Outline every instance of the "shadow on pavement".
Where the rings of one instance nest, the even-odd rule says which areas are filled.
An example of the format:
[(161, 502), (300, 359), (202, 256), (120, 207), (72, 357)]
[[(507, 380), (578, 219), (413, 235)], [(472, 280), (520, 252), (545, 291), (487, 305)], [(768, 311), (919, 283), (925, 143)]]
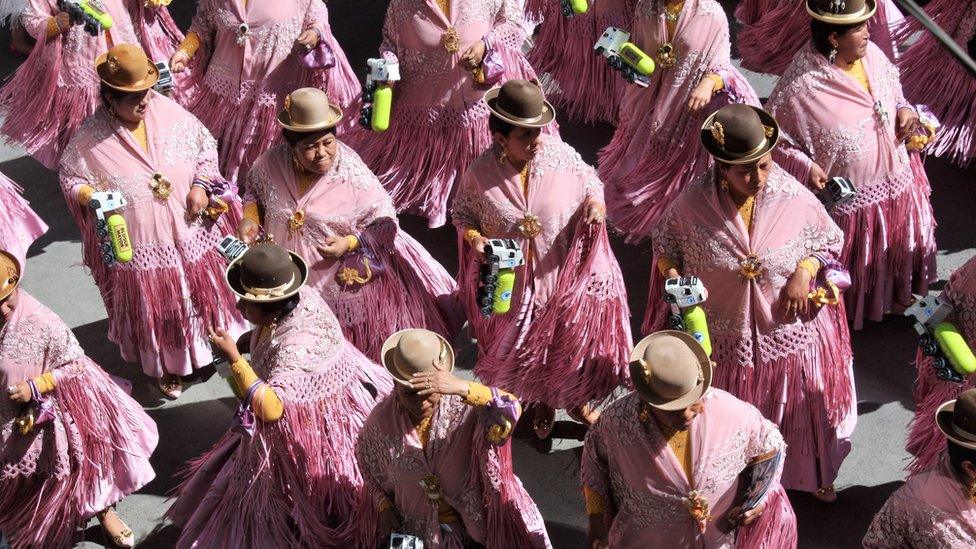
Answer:
[(789, 492), (789, 497), (798, 518), (799, 548), (852, 548), (861, 546), (860, 541), (869, 526), (874, 514), (879, 510), (890, 494), (900, 486), (902, 482), (891, 482), (886, 484), (870, 487), (857, 485), (838, 491), (838, 501), (832, 504), (826, 504), (805, 493)]

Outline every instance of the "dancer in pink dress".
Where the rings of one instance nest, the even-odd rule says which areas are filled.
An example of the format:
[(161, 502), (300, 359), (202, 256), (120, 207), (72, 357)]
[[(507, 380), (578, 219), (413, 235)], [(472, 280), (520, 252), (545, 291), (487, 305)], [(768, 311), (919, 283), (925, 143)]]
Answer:
[(331, 31), (326, 4), (319, 0), (204, 0), (197, 3), (197, 11), (188, 35), (170, 61), (173, 70), (178, 73), (189, 67), (193, 70), (192, 99), (187, 106), (209, 129), (218, 140), (221, 171), (230, 181), (244, 183), (247, 170), (260, 154), (272, 147), (279, 139), (279, 128), (275, 119), (286, 95), (298, 88), (309, 86), (323, 88), (340, 106), (347, 107), (359, 90), (359, 85), (344, 53)]
[(823, 188), (831, 176), (847, 177), (859, 191), (851, 202), (835, 207), (831, 213), (846, 236), (840, 260), (851, 273), (853, 285), (845, 293), (848, 314), (855, 330), (862, 328), (865, 318), (879, 322), (884, 314), (912, 302), (912, 293), (925, 294), (929, 283), (935, 280), (935, 221), (929, 200), (930, 186), (918, 153), (908, 151), (903, 143), (916, 129), (919, 119), (916, 110), (905, 101), (896, 68), (868, 38), (867, 23), (874, 13), (874, 0), (848, 0), (841, 10), (836, 2), (820, 0), (810, 6), (815, 19), (826, 24), (798, 54), (771, 94), (767, 106), (780, 123), (785, 138), (783, 146), (777, 149), (777, 163), (814, 190)]
[(599, 174), (608, 187), (608, 218), (615, 231), (622, 232), (630, 243), (645, 239), (664, 210), (711, 162), (709, 155), (699, 146), (696, 135), (705, 115), (728, 103), (745, 103), (758, 106), (759, 100), (750, 84), (731, 64), (728, 20), (720, 4), (715, 0), (689, 0), (685, 1), (639, 0), (636, 6), (632, 42), (656, 59), (657, 67), (648, 88), (631, 85), (626, 89), (620, 108), (620, 121), (612, 141), (599, 152)]
[(543, 2), (544, 21), (535, 37), (527, 57), (537, 73), (549, 100), (572, 119), (586, 123), (605, 122), (616, 122), (620, 103), (628, 84), (618, 72), (609, 67), (604, 57), (594, 53), (594, 46), (608, 27), (629, 29), (633, 15), (632, 2), (625, 0), (589, 0), (588, 12), (567, 18), (562, 13), (562, 3), (558, 0)]
[[(304, 287), (309, 270), (301, 256), (269, 243), (252, 247), (226, 269), (226, 282), (239, 298), (238, 307), (255, 327), (244, 350), (239, 350), (234, 337), (218, 327), (211, 335), (211, 342), (228, 358), (235, 388), (242, 401), (236, 424), (207, 453), (189, 463), (186, 478), (166, 515), (182, 528), (177, 548), (204, 547), (347, 547), (365, 534), (355, 525), (354, 511), (365, 495), (354, 449), (365, 421), (377, 402), (393, 389), (389, 374), (344, 339), (338, 322), (317, 291)], [(250, 362), (240, 355), (249, 350)]]
[[(976, 156), (976, 78), (948, 53), (945, 48), (927, 29), (898, 59), (905, 96), (909, 101), (927, 105), (942, 125), (931, 152), (937, 156), (943, 156), (962, 166), (968, 166)], [(958, 44), (968, 51), (970, 56), (976, 57), (976, 0), (933, 0), (924, 7), (927, 14), (953, 37)], [(922, 28), (915, 18), (907, 18), (898, 31), (899, 38), (907, 40)]]
[(663, 328), (670, 308), (663, 300), (663, 279), (681, 276), (697, 276), (708, 290), (709, 297), (702, 305), (707, 317), (716, 376), (715, 385), (752, 404), (779, 427), (789, 448), (782, 479), (785, 488), (810, 492), (828, 502), (836, 498), (832, 485), (850, 448), (850, 439), (857, 417), (852, 365), (852, 351), (842, 302), (817, 308), (808, 300), (812, 282), (835, 259), (843, 244), (843, 235), (814, 195), (772, 161), (771, 154), (780, 135), (776, 121), (767, 112), (743, 104), (724, 107), (708, 118), (701, 132), (702, 145), (716, 158), (716, 167), (702, 174), (666, 212), (651, 237), (659, 273), (653, 273), (644, 333)]
[[(589, 522), (590, 547), (596, 548), (704, 547), (795, 548), (797, 543), (796, 516), (779, 481), (786, 444), (775, 426), (750, 405), (711, 385), (713, 365), (701, 345), (685, 332), (665, 331), (650, 335), (638, 344), (631, 356), (631, 376), (636, 390), (610, 405), (587, 435), (581, 460), (581, 477)], [(770, 459), (766, 491), (752, 509), (743, 509), (741, 473), (751, 464)]]
[(453, 376), (455, 356), (447, 340), (434, 333), (423, 329), (409, 329), (394, 334), (383, 345), (383, 362), (397, 383), (394, 392), (379, 403), (368, 418), (356, 448), (366, 487), (359, 520), (364, 535), (359, 547), (374, 549), (391, 531), (419, 536), (427, 547), (436, 549), (465, 547), (545, 549), (551, 547), (544, 522), (538, 508), (514, 472), (509, 438), (521, 412), (521, 404), (512, 394)]
[[(62, 153), (73, 133), (85, 118), (94, 112), (99, 105), (99, 81), (91, 69), (93, 61), (113, 45), (123, 43), (142, 44), (155, 60), (167, 59), (178, 43), (174, 41), (167, 47), (166, 39), (160, 38), (167, 28), (176, 29), (165, 7), (145, 8), (140, 0), (138, 8), (130, 8), (130, 0), (100, 0), (113, 22), (113, 27), (94, 36), (87, 34), (82, 25), (71, 25), (67, 14), (58, 10), (56, 0), (29, 0), (20, 20), (29, 34), (37, 40), (31, 55), (0, 90), (0, 113), (4, 118), (0, 133), (7, 140), (23, 146), (33, 157), (49, 169), (56, 170)], [(132, 9), (138, 9), (140, 13), (133, 15)]]
[[(913, 473), (919, 473), (933, 466), (938, 460), (943, 449), (940, 436), (936, 426), (936, 411), (941, 404), (976, 386), (976, 376), (970, 376), (961, 383), (939, 380), (932, 364), (933, 358), (926, 356), (919, 350), (916, 357), (917, 376), (914, 387), (915, 412), (908, 437), (907, 450), (915, 457), (908, 469)], [(952, 274), (939, 298), (953, 307), (953, 313), (948, 319), (961, 333), (971, 348), (976, 348), (976, 258), (972, 258)]]
[[(743, 68), (756, 72), (781, 75), (785, 72), (796, 55), (811, 38), (811, 29), (806, 0), (743, 0), (736, 5), (735, 17), (741, 24), (737, 37), (737, 45)], [(868, 21), (868, 31), (872, 40), (893, 63), (897, 58), (897, 45), (902, 41), (894, 35), (894, 31), (905, 19), (893, 0), (869, 0), (869, 5), (877, 7), (877, 13)]]
[(14, 256), (22, 266), (26, 264), (26, 255), (31, 244), (48, 230), (47, 224), (31, 209), (29, 203), (21, 196), (22, 188), (0, 172), (0, 249), (5, 250)]
[(391, 199), (357, 154), (336, 137), (336, 128), (344, 113), (330, 102), (325, 92), (315, 88), (303, 88), (290, 94), (278, 118), (286, 142), (264, 153), (251, 168), (245, 192), (245, 217), (238, 232), (245, 241), (252, 241), (261, 227), (277, 243), (304, 256), (310, 263), (309, 286), (319, 292), (337, 316), (347, 338), (371, 359), (379, 361), (381, 342), (395, 332), (410, 326), (426, 327), (448, 338), (460, 327), (460, 312), (456, 310), (455, 281), (421, 244), (399, 228)]
[(976, 538), (976, 434), (976, 390), (970, 389), (959, 395), (958, 399), (946, 402), (937, 409), (937, 438), (932, 442), (942, 452), (933, 463), (912, 477), (890, 497), (874, 518), (863, 540), (863, 547), (870, 549), (885, 549), (894, 547), (919, 548), (970, 549)]
[(156, 477), (149, 459), (158, 442), (156, 425), (143, 409), (95, 363), (87, 357), (70, 330), (58, 316), (18, 286), (21, 273), (20, 262), (5, 251), (0, 251), (0, 269), (3, 279), (0, 285), (0, 385), (6, 393), (0, 402), (0, 528), (14, 547), (67, 547), (76, 541), (78, 531), (95, 515), (116, 547), (134, 547), (134, 535), (111, 507)]
[[(214, 361), (205, 333), (210, 326), (221, 325), (237, 333), (244, 331), (244, 322), (235, 309), (233, 295), (221, 282), (225, 261), (215, 248), (225, 234), (235, 234), (241, 207), (235, 193), (228, 190), (217, 169), (216, 142), (199, 120), (173, 101), (149, 89), (159, 77), (149, 59), (139, 47), (124, 43), (99, 57), (96, 69), (102, 80), (103, 106), (85, 121), (70, 142), (62, 160), (61, 184), (70, 208), (81, 229), (85, 262), (100, 289), (108, 315), (108, 339), (117, 344), (124, 360), (139, 363), (167, 397), (176, 398), (183, 389), (179, 378)], [(122, 259), (110, 265), (104, 262), (89, 201), (94, 191), (119, 191), (128, 203), (117, 212), (125, 219), (133, 252), (130, 262)], [(225, 214), (206, 215), (209, 203), (219, 197), (230, 210)]]
[(346, 140), (360, 155), (391, 195), (398, 212), (416, 213), (427, 218), (430, 228), (445, 225), (452, 188), (467, 168), (491, 142), (487, 131), (488, 111), (481, 99), (487, 89), (499, 82), (514, 78), (534, 79), (535, 74), (521, 51), (526, 37), (521, 24), (521, 3), (517, 0), (391, 0), (384, 25), (381, 55), (389, 61), (398, 62), (402, 80), (395, 85), (390, 129), (379, 133), (357, 127)]
[[(621, 272), (610, 248), (604, 220), (603, 187), (594, 170), (584, 163), (577, 152), (556, 137), (541, 135), (542, 129), (556, 115), (536, 84), (523, 80), (511, 80), (485, 94), (485, 103), (493, 115), (489, 123), (495, 143), (466, 171), (453, 206), (453, 218), (459, 234), (460, 262), (458, 281), (462, 302), (480, 348), (475, 373), (488, 384), (514, 392), (525, 403), (538, 403), (534, 428), (541, 439), (550, 436), (554, 408), (568, 408), (577, 420), (590, 424), (597, 416), (587, 405), (605, 400), (616, 387), (626, 383), (625, 360), (631, 342), (628, 305)], [(488, 239), (515, 239), (527, 261), (516, 269), (510, 312), (483, 317), (478, 297), (479, 273)]]

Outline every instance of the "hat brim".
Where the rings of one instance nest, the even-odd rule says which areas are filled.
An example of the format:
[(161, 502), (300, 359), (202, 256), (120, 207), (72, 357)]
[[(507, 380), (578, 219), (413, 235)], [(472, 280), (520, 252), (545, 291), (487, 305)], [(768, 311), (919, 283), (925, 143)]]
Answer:
[[(404, 335), (413, 331), (418, 331), (429, 332), (426, 330), (412, 328), (398, 331), (389, 337), (384, 343), (381, 349), (381, 360), (383, 365), (398, 384), (409, 387), (410, 383), (406, 376), (396, 367), (395, 361), (396, 349), (400, 339)], [(453, 373), (455, 368), (455, 356), (454, 349), (444, 337), (434, 332), (430, 332), (437, 336), (447, 351), (448, 372)]]
[(555, 118), (555, 110), (551, 103), (543, 99), (543, 111), (538, 120), (530, 120), (515, 118), (500, 111), (497, 107), (497, 99), (502, 87), (498, 86), (489, 90), (485, 93), (484, 100), (488, 108), (493, 115), (511, 125), (526, 128), (541, 128), (550, 124)]
[(283, 128), (294, 132), (303, 133), (312, 133), (327, 130), (335, 127), (342, 119), (344, 115), (343, 111), (337, 106), (329, 104), (330, 113), (327, 120), (317, 124), (308, 125), (296, 124), (291, 123), (290, 118), (285, 109), (280, 110), (276, 118), (279, 125)]
[(718, 111), (714, 112), (705, 119), (701, 129), (701, 142), (706, 151), (715, 159), (728, 164), (747, 164), (757, 161), (775, 148), (780, 137), (780, 128), (774, 117), (766, 111), (760, 108), (750, 106), (759, 116), (764, 126), (773, 128), (772, 135), (766, 138), (766, 142), (763, 147), (756, 151), (740, 157), (732, 156), (721, 148), (712, 135), (711, 126)]
[(825, 14), (817, 11), (812, 5), (810, 0), (806, 0), (806, 11), (812, 18), (829, 24), (846, 25), (858, 24), (868, 20), (875, 15), (877, 8), (876, 0), (866, 0), (864, 8), (860, 12), (851, 14)]
[[(631, 378), (635, 390), (642, 399), (654, 408), (666, 411), (682, 410), (702, 398), (711, 386), (713, 368), (709, 357), (699, 342), (692, 336), (684, 332), (673, 330), (664, 330), (649, 335), (636, 344), (632, 351), (629, 365)], [(668, 336), (675, 337), (682, 340), (694, 353), (702, 369), (703, 381), (686, 394), (676, 398), (668, 398), (658, 395), (646, 382), (640, 362), (647, 347), (657, 339)]]
[(17, 257), (10, 253), (4, 250), (0, 250), (0, 256), (7, 259), (13, 263), (17, 272), (17, 280), (0, 290), (0, 301), (7, 299), (19, 286), (22, 277), (23, 267)]
[(102, 83), (115, 90), (126, 92), (140, 92), (152, 88), (159, 81), (159, 74), (154, 63), (147, 56), (146, 61), (151, 69), (146, 78), (136, 83), (126, 86), (121, 86), (113, 83), (107, 80), (108, 74), (108, 68), (106, 63), (108, 52), (100, 54), (95, 61), (96, 70)]
[(308, 275), (308, 268), (304, 259), (296, 252), (288, 251), (292, 261), (292, 270), (294, 277), (294, 283), (280, 296), (261, 298), (248, 295), (240, 280), (240, 270), (244, 253), (230, 264), (225, 271), (225, 281), (237, 297), (248, 302), (261, 303), (271, 303), (285, 300), (295, 295), (305, 285)]
[(976, 441), (969, 439), (961, 438), (961, 434), (957, 432), (952, 423), (952, 419), (956, 400), (952, 400), (942, 404), (937, 410), (936, 415), (937, 424), (939, 429), (948, 440), (962, 447), (972, 450), (976, 450)]

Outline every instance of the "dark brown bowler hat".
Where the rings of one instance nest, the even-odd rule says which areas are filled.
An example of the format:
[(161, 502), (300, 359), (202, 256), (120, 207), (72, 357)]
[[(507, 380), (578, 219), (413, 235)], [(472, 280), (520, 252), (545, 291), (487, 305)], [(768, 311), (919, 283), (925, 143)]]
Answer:
[(873, 17), (876, 11), (876, 0), (806, 0), (806, 7), (808, 14), (813, 18), (826, 23), (845, 25), (859, 24)]
[(952, 442), (967, 449), (976, 450), (976, 389), (969, 389), (959, 395), (956, 400), (946, 402), (940, 406), (936, 413), (938, 427), (947, 438)]
[(545, 100), (542, 90), (535, 83), (520, 79), (506, 81), (502, 86), (488, 90), (485, 94), (484, 99), (489, 109), (495, 116), (512, 125), (529, 128), (541, 128), (552, 122), (555, 117), (555, 112), (551, 104)]
[(240, 257), (228, 266), (225, 274), (228, 285), (237, 296), (245, 300), (260, 303), (280, 301), (295, 295), (306, 282), (308, 271), (306, 263), (301, 256), (274, 244), (263, 243), (252, 246)]
[(779, 125), (771, 115), (762, 109), (743, 104), (733, 104), (723, 107), (705, 119), (701, 132), (701, 141), (706, 150), (717, 160), (730, 164), (746, 164), (757, 161), (774, 148), (779, 138)]

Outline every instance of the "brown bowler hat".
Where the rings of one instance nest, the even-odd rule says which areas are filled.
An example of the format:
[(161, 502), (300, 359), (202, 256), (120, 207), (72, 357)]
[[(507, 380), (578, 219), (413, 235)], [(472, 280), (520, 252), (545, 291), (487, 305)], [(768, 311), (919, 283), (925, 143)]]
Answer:
[(19, 262), (15, 256), (4, 250), (0, 250), (0, 302), (10, 296), (19, 285), (21, 273), (21, 267)]
[(159, 76), (156, 66), (147, 56), (145, 52), (137, 45), (123, 43), (113, 47), (103, 54), (99, 55), (95, 62), (97, 72), (102, 82), (111, 88), (126, 92), (140, 92), (151, 88), (157, 83)]
[(382, 346), (381, 357), (383, 364), (391, 374), (396, 382), (408, 386), (412, 375), (416, 373), (435, 371), (454, 372), (455, 356), (452, 346), (442, 336), (429, 330), (421, 329), (406, 329), (395, 333), (386, 340)]
[(717, 160), (730, 164), (748, 164), (761, 158), (776, 146), (780, 133), (778, 124), (771, 114), (759, 108), (743, 104), (732, 104), (723, 107), (705, 119), (701, 132), (701, 141), (706, 150)]
[(285, 98), (284, 106), (277, 116), (277, 121), (283, 128), (300, 133), (309, 133), (326, 130), (335, 126), (344, 117), (341, 109), (331, 103), (327, 94), (318, 88), (307, 87), (295, 90)]
[(637, 344), (631, 354), (630, 372), (632, 381), (639, 396), (653, 407), (667, 411), (682, 410), (700, 399), (710, 387), (712, 376), (712, 364), (701, 344), (690, 335), (682, 331), (666, 330), (651, 334)]
[(246, 301), (266, 303), (284, 300), (296, 294), (307, 280), (308, 270), (306, 263), (301, 256), (274, 244), (262, 243), (250, 247), (244, 254), (229, 265), (225, 272), (226, 282), (235, 294)]
[(876, 11), (876, 0), (806, 0), (806, 7), (808, 14), (813, 18), (826, 23), (845, 25), (859, 24), (873, 17)]
[(532, 82), (520, 79), (506, 81), (502, 86), (490, 89), (485, 94), (484, 99), (490, 111), (500, 119), (515, 126), (529, 128), (541, 128), (552, 122), (555, 117), (555, 112), (551, 104), (546, 100), (540, 87)]
[(941, 405), (936, 412), (938, 427), (951, 442), (968, 449), (976, 450), (976, 389), (969, 389), (958, 396), (956, 400), (949, 401)]

